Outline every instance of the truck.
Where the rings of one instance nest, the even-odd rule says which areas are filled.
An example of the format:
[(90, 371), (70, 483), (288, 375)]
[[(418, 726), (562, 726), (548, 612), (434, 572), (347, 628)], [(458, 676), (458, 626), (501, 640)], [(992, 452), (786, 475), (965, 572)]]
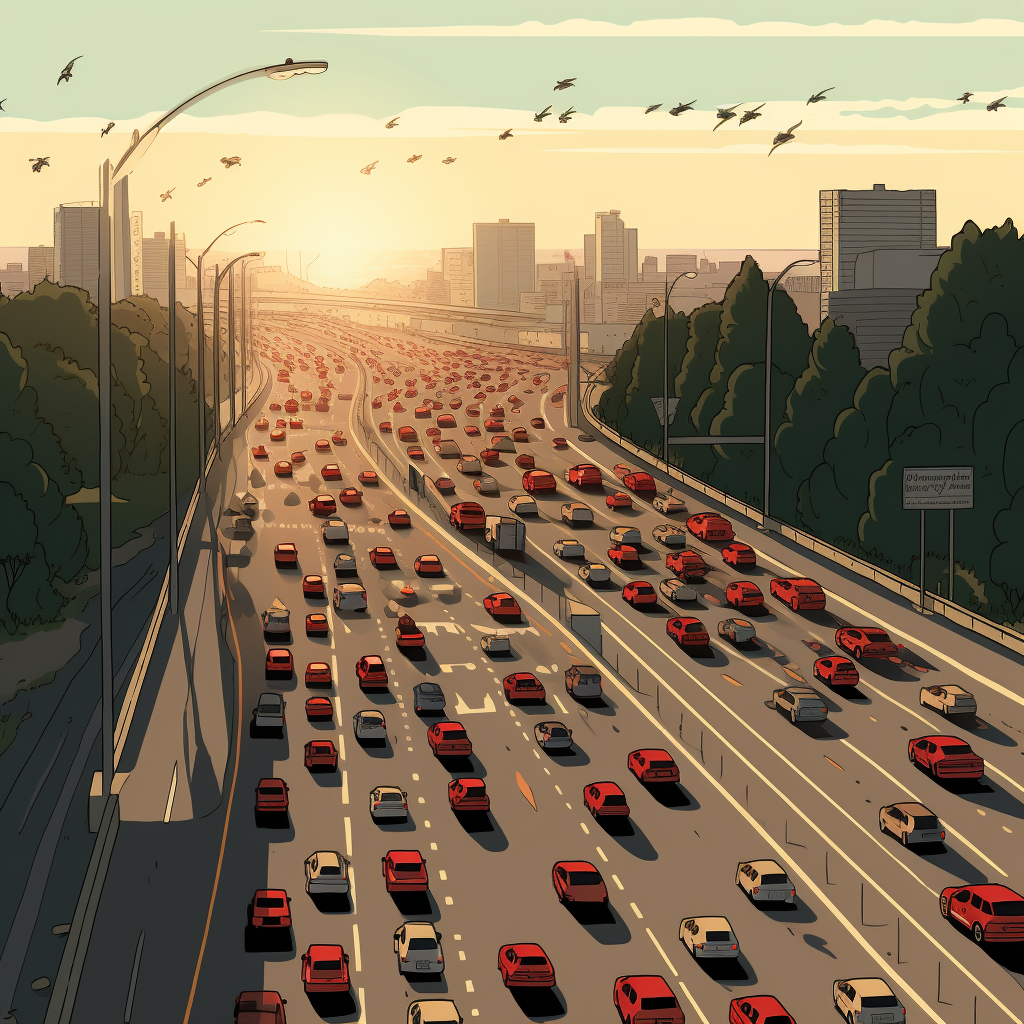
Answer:
[(526, 524), (521, 520), (514, 518), (488, 515), (485, 520), (484, 531), (484, 540), (496, 551), (525, 551)]

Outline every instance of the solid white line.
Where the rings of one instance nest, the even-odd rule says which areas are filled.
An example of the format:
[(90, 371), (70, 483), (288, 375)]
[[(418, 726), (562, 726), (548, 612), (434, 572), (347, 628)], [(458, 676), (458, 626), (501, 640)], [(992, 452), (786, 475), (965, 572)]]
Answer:
[(672, 973), (673, 977), (678, 978), (678, 972), (655, 936), (651, 929), (647, 926), (646, 932), (657, 950)]
[(143, 930), (140, 934), (135, 955), (124, 1014), (124, 1024), (128, 1024), (131, 1020), (137, 980), (143, 950), (144, 938), (145, 932)]
[(352, 855), (352, 840), (351, 817), (345, 817), (344, 820), (345, 838), (346, 844), (346, 856), (351, 857)]
[(353, 936), (353, 948), (355, 967), (355, 972), (361, 972), (361, 953), (358, 926), (355, 922), (352, 926)]
[(163, 822), (168, 824), (172, 812), (173, 802), (176, 790), (177, 776), (177, 761), (175, 761), (172, 771), (171, 779), (163, 817)]
[(567, 710), (559, 698), (557, 694), (552, 693), (552, 697), (560, 709), (564, 714), (568, 714)]
[(342, 803), (346, 805), (349, 803), (349, 795), (347, 771), (342, 771)]
[(710, 1024), (708, 1019), (694, 999), (688, 988), (683, 981), (678, 981), (679, 986), (688, 1000), (695, 1010), (703, 1023), (704, 1024)]
[(366, 1020), (365, 1010), (366, 1008), (364, 988), (360, 987), (358, 991), (359, 992), (360, 1016), (357, 1024), (365, 1024)]

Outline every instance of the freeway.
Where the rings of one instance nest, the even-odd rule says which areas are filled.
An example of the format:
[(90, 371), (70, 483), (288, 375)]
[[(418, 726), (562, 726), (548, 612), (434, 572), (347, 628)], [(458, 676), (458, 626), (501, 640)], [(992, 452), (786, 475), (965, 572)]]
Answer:
[[(154, 824), (144, 841), (120, 852), (102, 901), (75, 1018), (93, 1020), (95, 1006), (121, 1006), (133, 976), (136, 1020), (225, 1019), (239, 990), (267, 988), (286, 996), (288, 1020), (400, 1021), (416, 997), (451, 997), (466, 1019), (615, 1020), (611, 985), (620, 974), (662, 974), (691, 1021), (725, 1022), (732, 998), (772, 991), (799, 1022), (825, 1018), (835, 978), (885, 977), (916, 1021), (1021, 1020), (1020, 944), (983, 950), (938, 915), (937, 893), (948, 884), (996, 881), (1021, 889), (1022, 770), (1017, 764), (1021, 697), (1011, 687), (1013, 660), (924, 620), (771, 538), (737, 524), (739, 537), (758, 550), (758, 566), (741, 574), (723, 564), (715, 546), (689, 539), (714, 569), (681, 613), (698, 615), (715, 638), (704, 658), (681, 652), (664, 633), (669, 606), (634, 611), (618, 595), (624, 581), (668, 576), (650, 530), (667, 519), (639, 500), (631, 511), (605, 509), (617, 455), (600, 440), (582, 442), (531, 378), (535, 368), (501, 350), (463, 343), (480, 370), (510, 373), (507, 394), (485, 398), (483, 412), (515, 390), (524, 403), (509, 425), (545, 418), (518, 447), (555, 475), (559, 488), (527, 522), (528, 549), (517, 578), (403, 492), (371, 458), (355, 413), (423, 428), (430, 422), (385, 405), (374, 411), (363, 388), (381, 362), (411, 376), (439, 377), (448, 358), (413, 333), (346, 327), (330, 339), (308, 322), (272, 329), (266, 347), (343, 356), (331, 413), (303, 412), (304, 424), (277, 445), (254, 429), (231, 452), (262, 504), (254, 536), (242, 542), (224, 529), (230, 636), (239, 660), (235, 746), (221, 810), (198, 822)], [(762, 586), (789, 566), (816, 576), (830, 595), (826, 612), (797, 614), (771, 601), (755, 622), (760, 642), (743, 651), (716, 639), (727, 581), (747, 577)], [(864, 666), (856, 694), (842, 696), (813, 681), (811, 665), (838, 625), (884, 622), (905, 646), (898, 663)], [(990, 766), (982, 785), (956, 789), (940, 786), (907, 763), (907, 738), (933, 731), (968, 737)], [(607, 530), (616, 525), (638, 526), (645, 538), (644, 567), (594, 590), (551, 552), (555, 539), (570, 535), (583, 542), (589, 559), (607, 561)], [(558, 620), (558, 596), (570, 596), (602, 612), (604, 699), (578, 703), (563, 688), (566, 667), (597, 660)], [(467, 728), (474, 754), (458, 764), (442, 763), (430, 751), (411, 688), (425, 679), (442, 685), (449, 717)], [(932, 807), (947, 829), (945, 851), (917, 854), (878, 832), (879, 806), (915, 798)], [(404, 920), (431, 920), (442, 934), (446, 968), (437, 981), (404, 979), (397, 971), (391, 936)], [(369, 611), (336, 613), (301, 593), (301, 574), (330, 572), (335, 550), (351, 550), (368, 597)], [(318, 469), (338, 461), (345, 486), (362, 486), (363, 506), (340, 510), (352, 533), (348, 548), (326, 548), (306, 501), (325, 488)], [(560, 906), (551, 887), (551, 867), (558, 860), (588, 860), (601, 871), (611, 896), (607, 914), (591, 918)], [(310, 998), (303, 993), (298, 960), (310, 943), (341, 943), (350, 958), (352, 996)], [(495, 969), (500, 945), (538, 941), (554, 962), (557, 986), (512, 996)], [(794, 909), (758, 909), (734, 885), (738, 862), (773, 857), (788, 870), (797, 894)], [(315, 850), (336, 850), (351, 860), (352, 898), (324, 910), (303, 891), (303, 861)], [(727, 916), (740, 946), (737, 961), (693, 963), (678, 937), (682, 918)], [(291, 609), (296, 675), (284, 682), (264, 679), (265, 644), (258, 616), (277, 596)], [(502, 494), (485, 498), (421, 437), (427, 475), (452, 475), (458, 491), (444, 501), (472, 499), (501, 515), (522, 483), (510, 456), (490, 470)], [(946, 723), (916, 703), (921, 679), (968, 683), (980, 702), (974, 729)], [(294, 922), (284, 941), (268, 945), (246, 928), (246, 907), (256, 888), (286, 888)], [(426, 857), (430, 891), (418, 901), (387, 894), (379, 870), (389, 849), (417, 849)], [(829, 710), (828, 722), (796, 727), (764, 705), (773, 688), (798, 681), (815, 686)], [(512, 656), (489, 658), (479, 640), (494, 628), (482, 600), (496, 589), (516, 593), (525, 617), (511, 633)], [(625, 769), (628, 752), (648, 745), (668, 748), (681, 768), (680, 786), (643, 787)], [(304, 719), (302, 669), (314, 659), (332, 664), (334, 716), (326, 726)], [(583, 807), (583, 787), (603, 779), (618, 782), (630, 803), (626, 823), (606, 827)], [(492, 813), (473, 821), (459, 820), (447, 805), (447, 782), (463, 775), (485, 779)], [(397, 581), (415, 588), (408, 610), (426, 634), (425, 656), (415, 661), (395, 646)], [(269, 829), (252, 812), (256, 784), (273, 775), (291, 787), (288, 819)], [(281, 739), (249, 734), (249, 712), (268, 688), (286, 696), (287, 726)], [(366, 794), (377, 785), (396, 785), (408, 794), (409, 822), (382, 826), (370, 820)], [(545, 704), (512, 706), (500, 682), (510, 671), (533, 671), (547, 690)], [(391, 677), (386, 696), (360, 692), (353, 664), (363, 654), (381, 654)], [(351, 716), (364, 707), (384, 712), (389, 738), (383, 747), (363, 747), (354, 737)], [(536, 745), (532, 725), (555, 718), (573, 730), (572, 754), (554, 757)], [(339, 747), (338, 772), (313, 775), (303, 767), (303, 744), (328, 737)], [(452, 593), (433, 592), (411, 569), (421, 552), (440, 556)], [(582, 493), (562, 481), (562, 469), (584, 460), (603, 468), (603, 485)], [(595, 526), (571, 531), (559, 521), (558, 507), (570, 499), (595, 506)], [(331, 635), (319, 641), (303, 635), (303, 614), (327, 609)], [(299, 569), (276, 570), (271, 552), (283, 540), (299, 545)], [(272, 462), (301, 447), (307, 456), (288, 481), (273, 477)], [(387, 572), (369, 565), (369, 548), (391, 545), (399, 566)], [(375, 432), (403, 474), (409, 462), (395, 435)], [(487, 444), (466, 436), (467, 382), (455, 434), (466, 451)], [(349, 443), (315, 454), (313, 442), (341, 428)], [(392, 529), (386, 515), (399, 506), (411, 511), (412, 528)], [(313, 368), (290, 378), (298, 388), (317, 386)], [(266, 442), (271, 463), (253, 462), (250, 447)], [(357, 485), (359, 471), (378, 470), (379, 486)], [(147, 930), (145, 957), (134, 960), (139, 927)], [(165, 862), (156, 892), (148, 856)], [(280, 383), (265, 401), (282, 403), (290, 395)], [(680, 488), (691, 513), (707, 507)], [(567, 451), (551, 448), (557, 433), (570, 440)]]

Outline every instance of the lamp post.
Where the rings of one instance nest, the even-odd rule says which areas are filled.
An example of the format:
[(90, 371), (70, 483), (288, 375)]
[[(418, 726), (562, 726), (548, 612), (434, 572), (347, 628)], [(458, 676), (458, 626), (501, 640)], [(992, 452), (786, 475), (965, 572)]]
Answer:
[(670, 286), (667, 267), (668, 258), (666, 254), (665, 292), (663, 317), (664, 323), (664, 350), (663, 355), (664, 361), (663, 416), (663, 457), (666, 463), (666, 472), (669, 464), (669, 395), (668, 375), (669, 371), (669, 319), (670, 311), (669, 300), (671, 292), (679, 280), (684, 278), (693, 279), (698, 275), (695, 271), (684, 272), (676, 276)]
[(770, 467), (773, 438), (771, 427), (771, 386), (773, 298), (776, 287), (788, 271), (797, 266), (812, 265), (820, 261), (808, 259), (800, 259), (792, 262), (783, 269), (769, 287), (767, 295), (765, 366), (765, 418), (764, 441), (763, 524), (767, 530), (770, 517), (769, 507), (770, 487)]

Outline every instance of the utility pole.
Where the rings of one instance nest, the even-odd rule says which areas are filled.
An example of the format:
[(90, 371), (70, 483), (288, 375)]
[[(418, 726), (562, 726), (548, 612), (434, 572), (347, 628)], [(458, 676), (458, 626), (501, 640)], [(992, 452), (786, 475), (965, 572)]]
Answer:
[(220, 299), (219, 294), (220, 272), (219, 264), (215, 264), (215, 270), (213, 302), (213, 334), (214, 380), (213, 384), (214, 406), (214, 445), (220, 458), (221, 415), (220, 384), (220, 352), (221, 348), (220, 333)]
[(168, 346), (169, 380), (168, 386), (169, 400), (168, 428), (169, 524), (170, 549), (169, 556), (169, 603), (172, 616), (178, 612), (178, 535), (176, 441), (176, 407), (177, 393), (176, 370), (176, 249), (175, 221), (170, 223), (170, 242), (168, 252)]
[(233, 268), (228, 275), (228, 350), (229, 354), (228, 365), (230, 400), (230, 420), (233, 428), (236, 422), (236, 347), (235, 342), (236, 328), (235, 297), (234, 299), (236, 273)]

